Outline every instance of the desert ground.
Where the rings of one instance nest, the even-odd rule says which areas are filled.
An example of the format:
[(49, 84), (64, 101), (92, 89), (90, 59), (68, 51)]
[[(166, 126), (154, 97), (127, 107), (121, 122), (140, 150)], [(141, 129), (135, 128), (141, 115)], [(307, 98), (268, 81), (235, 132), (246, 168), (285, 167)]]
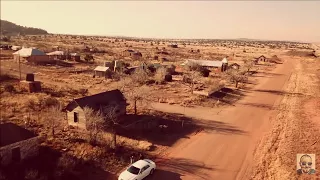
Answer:
[[(42, 93), (29, 93), (19, 86), (19, 63), (13, 59), (11, 50), (1, 50), (1, 122), (11, 122), (24, 126), (40, 135), (43, 139), (42, 147), (49, 152), (46, 157), (40, 156), (38, 160), (42, 163), (46, 172), (54, 171), (56, 179), (117, 179), (117, 175), (130, 163), (129, 156), (133, 154), (142, 153), (157, 163), (158, 168), (154, 175), (146, 179), (190, 180), (203, 179), (207, 180), (216, 179), (297, 179), (320, 178), (320, 172), (311, 176), (296, 176), (296, 153), (316, 153), (316, 167), (320, 167), (320, 138), (320, 59), (312, 54), (315, 45), (303, 43), (277, 42), (260, 42), (223, 40), (211, 41), (189, 41), (175, 40), (179, 48), (170, 48), (168, 40), (153, 40), (61, 35), (47, 35), (43, 36), (24, 36), (11, 39), (10, 44), (28, 47), (36, 47), (45, 52), (53, 51), (53, 46), (59, 46), (62, 50), (86, 54), (83, 50), (85, 46), (105, 51), (101, 53), (90, 53), (95, 60), (88, 62), (83, 59), (79, 62), (68, 60), (61, 63), (46, 65), (37, 65), (27, 62), (21, 62), (20, 67), (23, 80), (27, 73), (35, 73), (35, 79), (42, 82)], [(168, 127), (164, 130), (155, 127), (147, 131), (134, 129), (119, 131), (116, 149), (109, 147), (111, 136), (109, 132), (104, 133), (101, 143), (97, 145), (90, 144), (87, 140), (87, 133), (65, 125), (57, 126), (55, 136), (50, 135), (50, 126), (45, 122), (52, 117), (48, 111), (32, 109), (28, 105), (29, 99), (50, 98), (56, 99), (65, 106), (73, 99), (113, 89), (121, 89), (130, 104), (128, 108), (128, 120), (146, 120), (159, 119), (159, 123)], [(132, 66), (147, 63), (159, 63), (167, 65), (175, 65), (177, 73), (172, 75), (173, 81), (162, 83), (144, 83), (143, 96), (138, 100), (138, 114), (133, 116), (133, 103), (131, 93), (142, 91), (141, 86), (136, 83), (124, 87), (124, 79), (131, 77), (121, 74), (110, 79), (93, 77), (93, 69), (107, 60), (118, 60), (119, 58)], [(238, 63), (241, 69), (247, 67), (246, 62), (250, 62), (262, 55), (270, 59), (274, 56), (279, 57), (277, 62), (261, 62), (251, 65), (246, 78), (236, 87), (226, 72), (210, 72), (209, 77), (198, 77), (194, 90), (200, 90), (220, 87), (211, 97), (197, 95), (190, 92), (190, 85), (182, 80), (184, 75), (189, 73), (184, 70), (180, 71), (179, 65), (187, 59), (197, 59), (220, 60), (228, 55), (229, 64)], [(48, 173), (40, 173), (35, 165), (26, 170), (27, 179), (37, 179), (38, 175), (49, 176)], [(133, 49), (142, 53), (142, 58), (136, 59), (122, 54), (125, 49)], [(32, 123), (26, 127), (25, 122), (27, 113), (31, 117)], [(149, 75), (145, 80), (153, 80), (156, 76)], [(158, 55), (158, 51), (164, 51), (168, 54)], [(46, 162), (57, 161), (54, 165)], [(14, 90), (8, 89), (9, 85), (13, 86)], [(63, 121), (63, 115), (57, 115)], [(159, 56), (157, 61), (155, 55)]]

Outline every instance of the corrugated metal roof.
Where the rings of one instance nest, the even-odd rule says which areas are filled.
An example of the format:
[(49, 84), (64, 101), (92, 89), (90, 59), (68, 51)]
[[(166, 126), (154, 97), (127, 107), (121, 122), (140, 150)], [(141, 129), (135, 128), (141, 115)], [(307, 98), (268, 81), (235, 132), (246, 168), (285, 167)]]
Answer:
[(103, 71), (104, 72), (108, 70), (109, 68), (110, 67), (98, 66), (93, 70), (96, 71)]
[(126, 101), (125, 97), (123, 95), (120, 90), (116, 89), (117, 90), (108, 91), (90, 96), (86, 96), (81, 98), (75, 99), (67, 105), (66, 110), (71, 111), (76, 107), (79, 106), (82, 108), (87, 107), (91, 108), (94, 110), (98, 110), (102, 107), (101, 106), (106, 104), (109, 102), (119, 102)]
[(222, 67), (223, 62), (222, 61), (218, 61), (204, 60), (200, 60), (188, 59), (183, 63), (180, 65), (188, 65), (190, 63), (195, 63), (201, 65), (199, 66), (214, 67)]
[(70, 53), (71, 56), (81, 56), (77, 53)]
[(20, 55), (22, 57), (27, 57), (41, 55), (46, 55), (45, 53), (37, 49), (31, 48), (24, 48), (12, 54), (16, 55)]
[(46, 54), (48, 55), (64, 55), (64, 52), (62, 51), (56, 51), (52, 52)]

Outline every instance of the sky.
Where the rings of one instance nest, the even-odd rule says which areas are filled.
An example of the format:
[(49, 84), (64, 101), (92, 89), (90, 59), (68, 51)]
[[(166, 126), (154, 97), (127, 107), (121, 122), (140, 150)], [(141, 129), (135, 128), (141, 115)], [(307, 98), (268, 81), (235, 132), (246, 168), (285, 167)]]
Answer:
[(10, 21), (20, 25), (45, 29), (50, 33), (89, 35), (124, 36), (136, 37), (157, 38), (223, 39), (244, 38), (268, 40), (284, 40), (310, 42), (320, 42), (320, 1), (212, 1), (109, 1), (105, 0), (95, 1), (26, 1), (17, 1), (1, 0), (1, 19)]

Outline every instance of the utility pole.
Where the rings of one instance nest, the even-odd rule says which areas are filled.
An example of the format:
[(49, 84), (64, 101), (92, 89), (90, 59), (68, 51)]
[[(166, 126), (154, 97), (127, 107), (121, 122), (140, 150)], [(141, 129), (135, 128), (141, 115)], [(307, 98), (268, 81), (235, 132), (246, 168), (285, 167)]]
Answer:
[(19, 69), (20, 81), (22, 80), (21, 75), (21, 71), (20, 58), (20, 54), (19, 56)]

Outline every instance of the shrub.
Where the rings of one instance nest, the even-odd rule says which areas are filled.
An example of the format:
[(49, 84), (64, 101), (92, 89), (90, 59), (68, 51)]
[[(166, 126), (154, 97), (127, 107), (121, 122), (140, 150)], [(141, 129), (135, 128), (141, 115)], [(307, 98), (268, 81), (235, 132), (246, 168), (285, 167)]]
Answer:
[(6, 84), (4, 87), (4, 91), (7, 92), (11, 92), (9, 93), (15, 92), (15, 90), (14, 86), (10, 84)]
[(168, 73), (166, 68), (161, 67), (159, 68), (158, 68), (154, 77), (156, 82), (161, 84), (162, 83), (166, 82), (165, 81), (165, 77)]
[(134, 82), (139, 83), (141, 85), (145, 84), (149, 78), (149, 77), (148, 73), (143, 69), (139, 68), (138, 69), (137, 68), (132, 76), (133, 83)]

